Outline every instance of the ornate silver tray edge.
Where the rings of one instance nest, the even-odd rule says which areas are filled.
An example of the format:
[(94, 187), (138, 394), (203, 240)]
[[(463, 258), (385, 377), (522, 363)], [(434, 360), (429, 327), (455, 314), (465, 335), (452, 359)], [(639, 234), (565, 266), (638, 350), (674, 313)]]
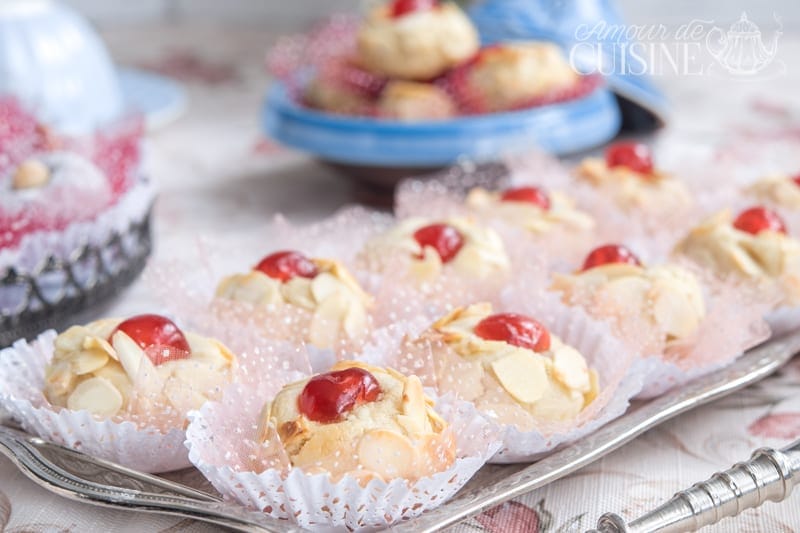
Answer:
[(417, 518), (392, 526), (391, 531), (404, 532), (433, 533), (494, 506), (551, 483), (597, 460), (659, 424), (689, 410), (727, 395), (771, 375), (800, 351), (800, 330), (776, 339), (771, 339), (752, 349), (729, 366), (687, 384), (655, 399), (638, 403), (625, 414), (589, 435), (530, 465), (491, 465), (483, 469), (451, 500)]

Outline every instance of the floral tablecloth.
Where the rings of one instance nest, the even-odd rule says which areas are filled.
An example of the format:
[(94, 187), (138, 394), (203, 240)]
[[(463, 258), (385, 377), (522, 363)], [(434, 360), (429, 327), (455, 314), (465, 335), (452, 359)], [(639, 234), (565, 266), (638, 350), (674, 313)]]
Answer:
[[(275, 37), (264, 31), (194, 27), (119, 30), (105, 36), (119, 63), (149, 67), (177, 78), (187, 84), (190, 100), (188, 112), (175, 123), (150, 135), (147, 170), (162, 190), (156, 211), (156, 255), (178, 252), (198, 235), (222, 235), (259, 228), (278, 211), (299, 222), (322, 218), (355, 198), (351, 185), (305, 156), (280, 149), (259, 136), (258, 110), (268, 81), (262, 69), (264, 52)], [(679, 417), (651, 431), (598, 462), (565, 479), (453, 527), (454, 532), (480, 531), (514, 533), (585, 531), (604, 512), (612, 510), (630, 518), (667, 499), (674, 492), (746, 457), (760, 446), (782, 446), (800, 436), (800, 363), (798, 359), (777, 375), (742, 392)], [(659, 79), (677, 106), (669, 129), (662, 136), (700, 145), (733, 134), (741, 136), (750, 150), (773, 139), (800, 144), (800, 104), (795, 98), (800, 72), (792, 72), (791, 65), (783, 77), (757, 82), (727, 83), (723, 92), (718, 81), (697, 77)], [(15, 470), (10, 461), (0, 457), (0, 530), (9, 532), (158, 531), (211, 531), (215, 528), (187, 520), (107, 510), (61, 499), (39, 488)], [(800, 530), (800, 493), (781, 504), (768, 504), (708, 530), (775, 533)], [(110, 309), (98, 310), (98, 314), (123, 315), (153, 309), (144, 281), (125, 292)], [(786, 59), (799, 56), (800, 40), (783, 39), (781, 53)]]

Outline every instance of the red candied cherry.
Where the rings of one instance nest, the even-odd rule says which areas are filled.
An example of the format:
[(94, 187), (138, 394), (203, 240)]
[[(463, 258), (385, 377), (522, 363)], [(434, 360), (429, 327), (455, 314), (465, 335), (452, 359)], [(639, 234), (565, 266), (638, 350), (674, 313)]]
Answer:
[(376, 378), (369, 371), (356, 367), (352, 367), (341, 370), (329, 372), (311, 377), (298, 398), (298, 410), (310, 420), (321, 423), (328, 423), (340, 420), (344, 414), (358, 406), (367, 402), (375, 401), (381, 393), (381, 388)]
[(443, 263), (451, 261), (458, 253), (464, 244), (464, 239), (461, 233), (457, 229), (452, 226), (447, 224), (438, 223), (422, 227), (413, 234), (414, 238), (420, 246), (424, 247), (429, 246), (435, 248)]
[(145, 351), (155, 366), (169, 360), (185, 359), (189, 357), (191, 349), (183, 333), (173, 321), (160, 315), (152, 314), (143, 314), (129, 318), (118, 325), (109, 337), (109, 342), (117, 331), (121, 331), (128, 335), (131, 339)]
[(299, 252), (293, 251), (280, 251), (265, 257), (258, 263), (254, 269), (262, 272), (272, 278), (285, 282), (295, 277), (313, 278), (318, 274), (318, 270), (315, 264), (308, 258)]
[(416, 12), (430, 10), (438, 6), (438, 0), (394, 0), (390, 7), (390, 13), (391, 17), (395, 18)]
[(608, 264), (620, 263), (641, 266), (641, 262), (636, 255), (624, 246), (615, 244), (609, 244), (593, 249), (587, 256), (583, 264), (582, 269), (584, 271), (600, 266)]
[(757, 206), (744, 211), (734, 220), (733, 225), (738, 230), (755, 235), (768, 230), (786, 234), (786, 228), (785, 224), (778, 214), (773, 211), (763, 207)]
[(606, 165), (611, 168), (623, 166), (628, 168), (633, 171), (642, 174), (650, 174), (654, 169), (650, 147), (642, 143), (626, 142), (612, 144), (606, 151)]
[(516, 313), (501, 313), (488, 316), (479, 322), (474, 329), (475, 334), (486, 340), (504, 341), (509, 344), (539, 352), (545, 351), (550, 348), (550, 335), (543, 325), (534, 319)]
[(793, 182), (799, 186), (800, 186), (800, 173), (791, 178)]
[(506, 189), (501, 196), (501, 201), (506, 202), (524, 202), (534, 204), (544, 210), (550, 209), (550, 201), (547, 194), (541, 189), (535, 186), (523, 186), (519, 187)]

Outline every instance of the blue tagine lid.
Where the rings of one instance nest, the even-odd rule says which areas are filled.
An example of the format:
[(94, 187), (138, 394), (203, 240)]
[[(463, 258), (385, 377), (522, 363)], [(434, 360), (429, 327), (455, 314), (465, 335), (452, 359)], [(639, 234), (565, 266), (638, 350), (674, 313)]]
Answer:
[(641, 49), (637, 54), (631, 30), (636, 28), (626, 26), (612, 0), (478, 0), (468, 12), (477, 27), (485, 44), (513, 40), (545, 40), (555, 42), (561, 46), (576, 66), (586, 72), (599, 72), (615, 94), (622, 114), (623, 128), (630, 130), (645, 130), (664, 125), (668, 114), (668, 104), (664, 95), (651, 80)]

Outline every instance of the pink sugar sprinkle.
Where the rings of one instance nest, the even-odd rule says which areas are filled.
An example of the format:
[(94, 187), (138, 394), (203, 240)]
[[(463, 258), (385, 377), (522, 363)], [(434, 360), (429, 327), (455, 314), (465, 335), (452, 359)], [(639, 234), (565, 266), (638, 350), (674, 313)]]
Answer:
[(110, 181), (115, 198), (125, 192), (138, 177), (138, 173), (141, 157), (141, 141), (144, 131), (144, 123), (141, 116), (137, 115), (128, 117), (109, 127), (97, 131), (94, 137), (91, 159)]
[(36, 151), (44, 148), (47, 140), (46, 131), (41, 124), (39, 124), (34, 115), (25, 110), (16, 99), (9, 97), (1, 97), (0, 102), (0, 176), (29, 157)]

